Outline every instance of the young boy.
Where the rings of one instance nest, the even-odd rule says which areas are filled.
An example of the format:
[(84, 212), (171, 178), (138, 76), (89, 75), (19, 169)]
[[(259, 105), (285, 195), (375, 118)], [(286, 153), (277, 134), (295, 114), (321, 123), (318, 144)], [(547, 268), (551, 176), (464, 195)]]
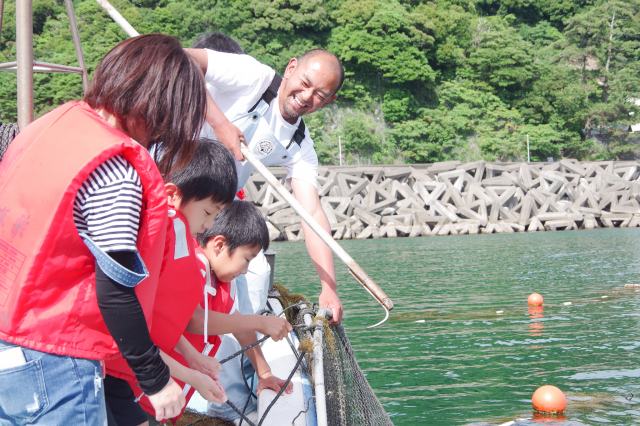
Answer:
[[(250, 315), (242, 315), (237, 310), (236, 289), (233, 280), (240, 275), (246, 273), (250, 261), (262, 250), (267, 250), (269, 243), (269, 235), (263, 216), (253, 204), (243, 201), (235, 201), (217, 216), (212, 228), (197, 237), (212, 274), (211, 285), (215, 290), (215, 296), (208, 299), (209, 311), (198, 308), (188, 328), (194, 335), (186, 335), (197, 349), (213, 344), (217, 352), (221, 339), (217, 335), (232, 333), (242, 347), (257, 341), (256, 332), (271, 336), (275, 341), (284, 338), (291, 330), (291, 326), (285, 319), (272, 316)], [(279, 391), (285, 381), (273, 376), (259, 346), (255, 346), (245, 353), (250, 360), (259, 379), (257, 389), (258, 393), (265, 389)], [(238, 417), (237, 413), (230, 411), (226, 418), (232, 420)], [(232, 360), (240, 369), (240, 356)], [(285, 392), (289, 393), (293, 390), (290, 383)], [(240, 401), (233, 401), (237, 406)]]
[[(181, 337), (202, 297), (203, 277), (196, 256), (197, 244), (194, 239), (195, 235), (211, 226), (216, 215), (233, 200), (237, 183), (234, 160), (222, 144), (205, 139), (198, 144), (191, 162), (184, 168), (167, 177), (165, 187), (169, 204), (167, 238), (160, 278), (154, 297), (155, 301), (149, 327), (152, 340), (162, 351), (162, 358), (168, 364), (173, 377), (189, 384), (200, 391), (206, 399), (221, 402), (226, 400), (223, 389), (216, 383), (218, 365), (210, 359), (199, 359), (199, 371), (185, 367), (175, 360), (177, 351), (189, 352), (188, 342)], [(144, 424), (148, 417), (136, 402), (141, 393), (135, 376), (123, 359), (119, 358), (108, 362), (105, 390), (109, 423), (120, 426)], [(158, 418), (168, 417), (155, 412), (149, 403), (151, 414)], [(132, 392), (132, 387), (136, 388), (136, 393)]]

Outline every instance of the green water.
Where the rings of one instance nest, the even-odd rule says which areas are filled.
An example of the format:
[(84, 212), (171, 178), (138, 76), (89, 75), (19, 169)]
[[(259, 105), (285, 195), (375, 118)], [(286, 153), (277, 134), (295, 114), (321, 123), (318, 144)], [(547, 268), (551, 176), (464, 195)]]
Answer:
[[(505, 421), (531, 418), (530, 398), (535, 388), (546, 383), (556, 385), (565, 392), (569, 400), (565, 424), (603, 424), (626, 425), (640, 424), (640, 289), (623, 289), (626, 283), (640, 283), (640, 229), (611, 229), (607, 230), (345, 241), (340, 243), (397, 304), (385, 326), (370, 330), (364, 328), (382, 318), (382, 311), (348, 274), (342, 265), (336, 264), (341, 297), (346, 308), (344, 323), (359, 362), (375, 392), (396, 425), (500, 424)], [(276, 279), (292, 289), (317, 299), (318, 288), (315, 274), (302, 243), (276, 243)], [(534, 290), (545, 297), (544, 312), (528, 312), (526, 298)]]

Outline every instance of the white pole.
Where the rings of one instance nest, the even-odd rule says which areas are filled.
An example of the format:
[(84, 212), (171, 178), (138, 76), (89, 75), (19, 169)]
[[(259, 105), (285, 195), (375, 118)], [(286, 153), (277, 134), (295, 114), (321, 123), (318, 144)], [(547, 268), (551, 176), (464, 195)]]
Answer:
[[(312, 373), (314, 385), (314, 391), (316, 410), (316, 422), (317, 426), (327, 426), (328, 422), (326, 404), (326, 391), (324, 379), (323, 350), (323, 324), (321, 318), (325, 318), (324, 312), (320, 309), (315, 320), (308, 313), (303, 315), (303, 319), (307, 327), (315, 327), (312, 335), (313, 339), (313, 356)], [(306, 309), (306, 305), (302, 305), (300, 309)]]
[(342, 166), (342, 151), (341, 136), (338, 136), (339, 142), (339, 165)]
[(527, 149), (527, 162), (530, 162), (530, 147), (529, 140), (529, 136), (527, 133), (526, 137)]
[(96, 0), (97, 2), (112, 18), (127, 34), (130, 37), (134, 37), (140, 35), (128, 22), (107, 0)]
[(275, 177), (254, 155), (245, 144), (240, 144), (241, 151), (247, 161), (264, 177), (266, 181), (293, 209), (336, 255), (349, 269), (349, 271), (364, 288), (368, 292), (376, 299), (385, 310), (385, 318), (369, 328), (375, 327), (385, 322), (388, 318), (389, 314), (389, 310), (393, 309), (393, 302), (386, 294), (366, 273), (355, 261), (307, 211), (300, 203)]
[(33, 39), (32, 0), (23, 0), (16, 3), (16, 56), (17, 78), (17, 103), (18, 123), (19, 129), (24, 129), (33, 119)]

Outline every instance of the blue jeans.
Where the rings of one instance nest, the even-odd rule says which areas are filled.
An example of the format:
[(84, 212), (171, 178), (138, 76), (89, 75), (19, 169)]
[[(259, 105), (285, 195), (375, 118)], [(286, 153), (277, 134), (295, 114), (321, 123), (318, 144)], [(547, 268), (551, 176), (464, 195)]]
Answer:
[[(31, 424), (54, 425), (107, 425), (104, 395), (102, 366), (99, 361), (55, 355), (25, 348), (21, 348), (25, 363), (7, 368), (0, 369), (0, 425), (22, 425)], [(16, 347), (0, 340), (0, 352)]]

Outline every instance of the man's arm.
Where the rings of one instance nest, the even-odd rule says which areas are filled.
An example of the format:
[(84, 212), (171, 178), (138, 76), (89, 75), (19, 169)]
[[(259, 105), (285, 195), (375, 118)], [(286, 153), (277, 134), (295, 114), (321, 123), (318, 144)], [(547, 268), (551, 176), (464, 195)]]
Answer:
[[(207, 106), (205, 119), (213, 129), (219, 141), (228, 148), (236, 160), (243, 160), (243, 156), (240, 151), (240, 143), (245, 141), (242, 132), (236, 126), (231, 123), (217, 105), (208, 90), (207, 92)], [(196, 63), (205, 76), (208, 66), (208, 55), (206, 49), (201, 49), (186, 48), (184, 49)]]
[[(333, 323), (340, 323), (342, 319), (343, 308), (337, 292), (337, 287), (332, 251), (313, 230), (303, 221), (302, 228), (304, 233), (307, 250), (313, 262), (321, 282), (321, 293), (319, 299), (320, 306), (331, 309), (333, 315), (332, 320)], [(331, 232), (329, 222), (321, 205), (317, 189), (310, 183), (300, 179), (292, 178), (291, 183), (294, 196), (314, 219), (330, 234)]]

